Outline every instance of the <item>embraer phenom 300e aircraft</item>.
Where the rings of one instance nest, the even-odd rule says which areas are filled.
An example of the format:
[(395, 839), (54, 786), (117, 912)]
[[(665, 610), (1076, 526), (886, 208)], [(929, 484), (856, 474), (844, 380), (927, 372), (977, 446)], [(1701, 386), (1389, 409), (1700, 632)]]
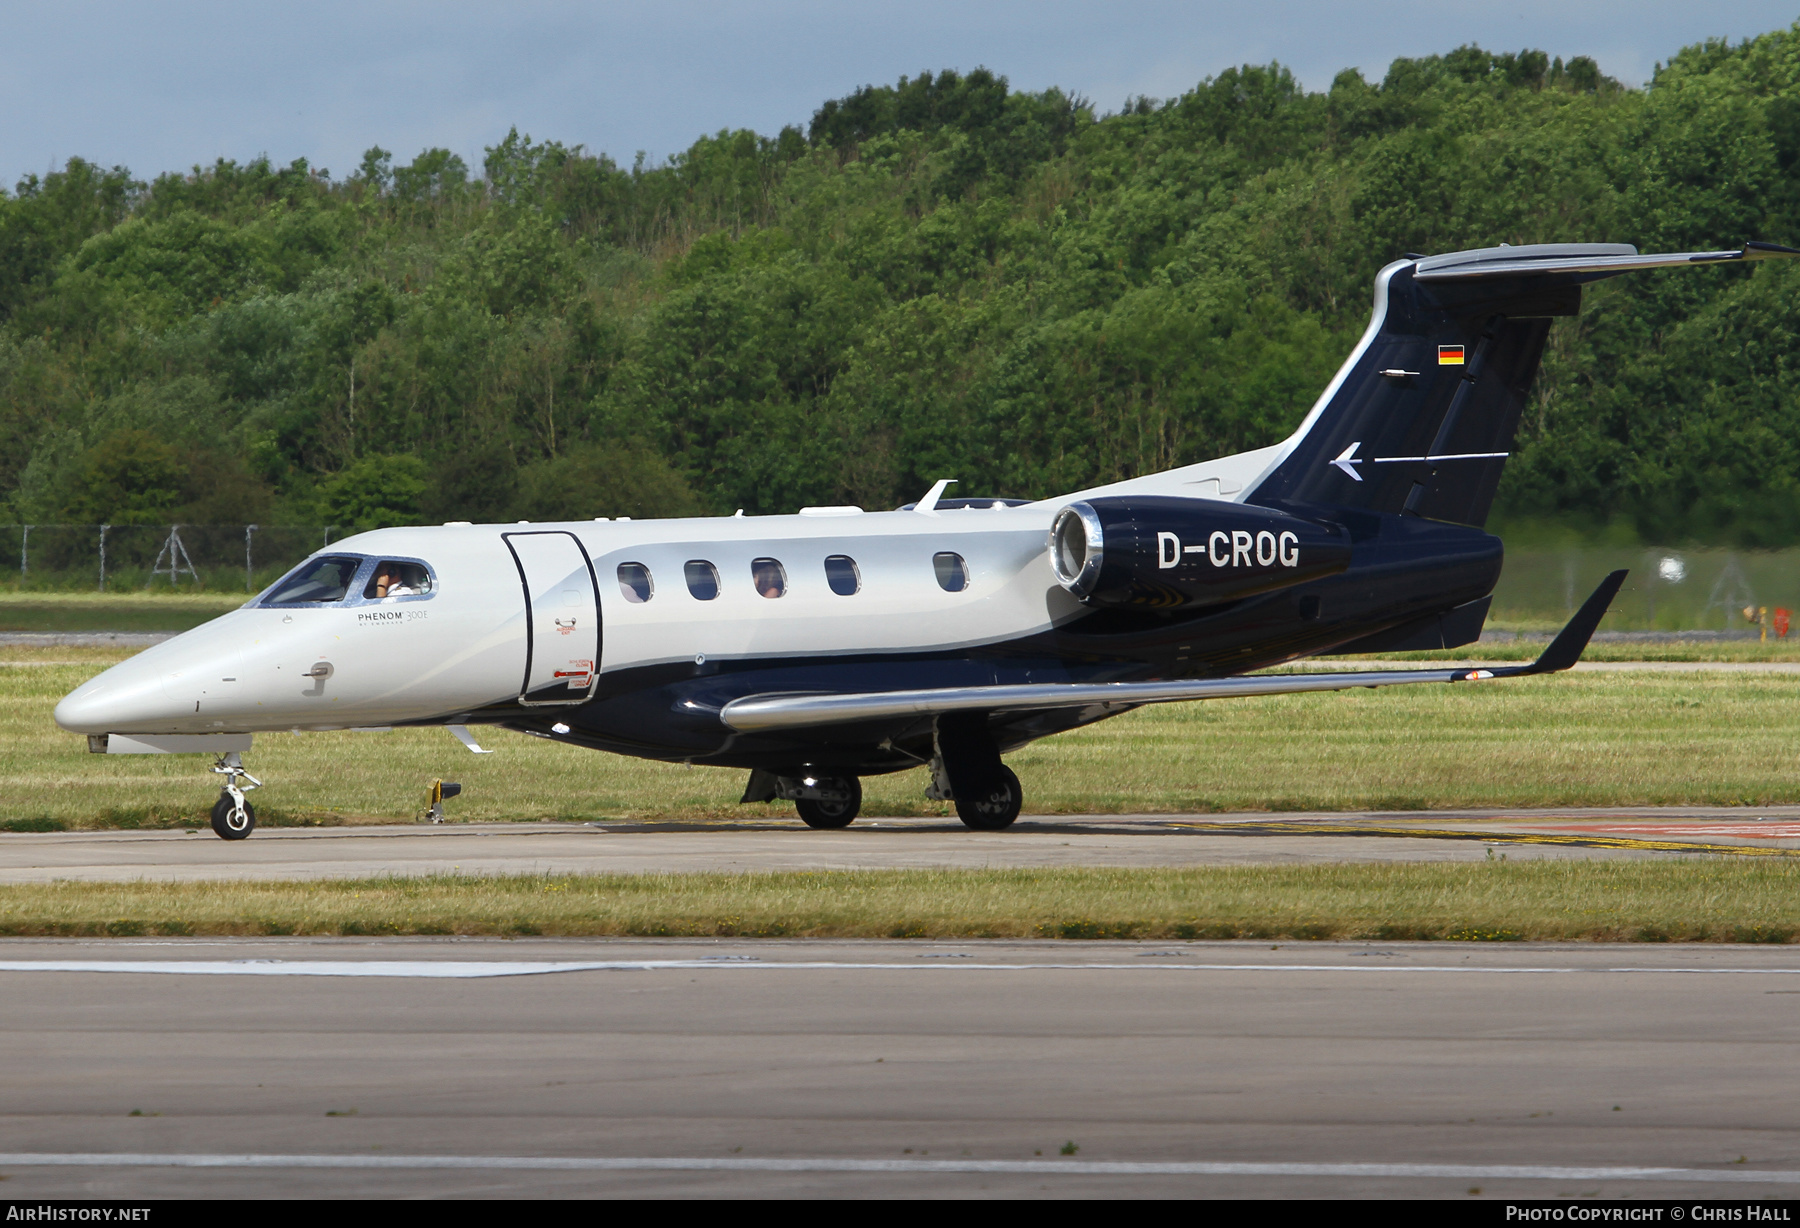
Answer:
[(827, 506), (779, 516), (382, 529), (348, 538), (310, 559), (242, 608), (113, 667), (62, 699), (54, 718), (102, 752), (216, 752), (226, 787), (213, 814), (219, 835), (241, 839), (255, 825), (240, 756), (258, 731), (442, 724), (477, 750), (467, 726), (486, 723), (613, 753), (750, 770), (744, 801), (793, 800), (809, 826), (842, 828), (858, 814), (861, 777), (929, 765), (931, 797), (950, 800), (970, 828), (1003, 829), (1020, 813), (1021, 785), (1001, 756), (1031, 741), (1154, 702), (1524, 676), (1574, 664), (1625, 575), (1610, 575), (1538, 661), (1522, 667), (1246, 676), (1246, 672), (1316, 654), (1455, 647), (1478, 638), (1502, 563), (1502, 542), (1482, 530), (1553, 317), (1577, 314), (1583, 284), (1634, 270), (1800, 256), (1799, 250), (1751, 242), (1739, 250), (1640, 256), (1631, 245), (1563, 244), (1493, 248), (1398, 260), (1379, 271), (1370, 326), (1295, 433), (1270, 447), (1037, 502), (941, 498), (947, 482), (898, 512)]

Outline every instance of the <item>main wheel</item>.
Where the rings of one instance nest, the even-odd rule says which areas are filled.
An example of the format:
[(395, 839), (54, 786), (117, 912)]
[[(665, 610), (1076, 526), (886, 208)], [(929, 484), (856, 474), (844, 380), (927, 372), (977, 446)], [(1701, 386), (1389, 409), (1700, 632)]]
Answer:
[(818, 786), (823, 789), (844, 794), (843, 800), (800, 799), (795, 802), (798, 815), (807, 826), (816, 829), (840, 829), (848, 826), (858, 815), (862, 798), (861, 782), (857, 777), (837, 778), (818, 778)]
[(222, 793), (211, 812), (211, 826), (217, 835), (228, 840), (240, 840), (246, 838), (255, 829), (255, 811), (248, 801), (244, 803), (242, 817), (235, 814), (235, 805), (229, 793)]
[(1005, 829), (1016, 820), (1022, 805), (1022, 788), (1016, 774), (1009, 768), (1002, 764), (989, 786), (977, 794), (966, 798), (959, 793), (955, 803), (958, 815), (966, 826), (974, 830), (993, 831)]

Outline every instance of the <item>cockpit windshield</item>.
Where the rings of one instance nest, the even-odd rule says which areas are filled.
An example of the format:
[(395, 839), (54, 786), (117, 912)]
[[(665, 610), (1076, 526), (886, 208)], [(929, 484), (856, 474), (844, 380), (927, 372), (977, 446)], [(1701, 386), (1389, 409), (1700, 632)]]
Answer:
[(308, 561), (275, 586), (261, 604), (266, 606), (310, 603), (338, 602), (344, 599), (363, 559), (352, 556), (328, 556)]

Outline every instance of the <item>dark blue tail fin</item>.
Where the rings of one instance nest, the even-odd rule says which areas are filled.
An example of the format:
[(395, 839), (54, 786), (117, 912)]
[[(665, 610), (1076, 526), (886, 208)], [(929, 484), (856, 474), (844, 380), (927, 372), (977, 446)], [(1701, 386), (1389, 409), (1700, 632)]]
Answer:
[(1484, 249), (1400, 261), (1385, 267), (1377, 277), (1374, 317), (1358, 346), (1275, 464), (1245, 501), (1275, 507), (1331, 505), (1481, 526), (1487, 518), (1553, 318), (1578, 313), (1582, 284), (1636, 269), (1800, 255), (1797, 250), (1753, 243), (1735, 251), (1640, 256), (1630, 245), (1558, 244)]

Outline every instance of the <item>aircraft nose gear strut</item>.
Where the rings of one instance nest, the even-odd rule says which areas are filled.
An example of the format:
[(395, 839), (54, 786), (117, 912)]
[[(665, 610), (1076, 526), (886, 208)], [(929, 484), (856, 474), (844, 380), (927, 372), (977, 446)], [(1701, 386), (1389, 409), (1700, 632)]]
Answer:
[(243, 769), (238, 751), (230, 751), (223, 755), (210, 770), (226, 779), (221, 794), (211, 811), (211, 825), (216, 834), (227, 840), (240, 840), (246, 838), (255, 828), (255, 813), (245, 796), (248, 791), (261, 787), (262, 782)]

